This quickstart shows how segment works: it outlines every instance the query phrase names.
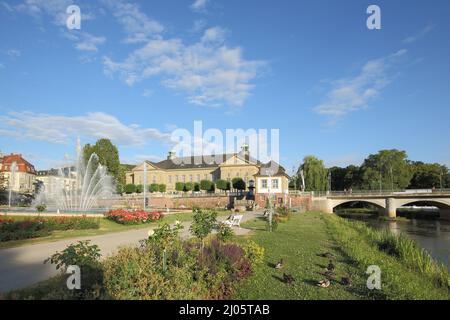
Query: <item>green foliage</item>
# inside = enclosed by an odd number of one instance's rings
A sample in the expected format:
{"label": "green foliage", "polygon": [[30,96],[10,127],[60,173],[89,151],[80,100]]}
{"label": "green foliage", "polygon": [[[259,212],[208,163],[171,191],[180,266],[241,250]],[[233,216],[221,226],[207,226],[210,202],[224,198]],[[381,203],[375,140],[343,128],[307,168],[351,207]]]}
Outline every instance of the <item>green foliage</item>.
{"label": "green foliage", "polygon": [[172,228],[168,223],[164,223],[159,226],[153,230],[153,234],[149,235],[149,238],[147,239],[147,243],[166,248],[174,243],[178,238],[179,231],[185,227],[180,223],[176,223]]}
{"label": "green foliage", "polygon": [[0,242],[15,240],[27,239],[48,236],[52,231],[59,230],[74,230],[97,229],[99,228],[99,219],[82,217],[37,217],[35,218],[28,218],[17,220],[8,219],[4,220],[0,218]]}
{"label": "green foliage", "polygon": [[217,212],[213,211],[207,211],[197,210],[193,216],[193,221],[190,227],[190,232],[196,237],[202,241],[205,237],[209,235],[216,226],[217,224]]}
{"label": "green foliage", "polygon": [[185,184],[182,182],[177,182],[176,181],[175,186],[176,191],[184,191]]}
{"label": "green foliage", "polygon": [[252,265],[261,265],[264,261],[265,251],[264,247],[261,246],[252,240],[248,240],[243,246],[244,251],[246,256],[250,261]]}
{"label": "green foliage", "polygon": [[117,147],[108,139],[99,139],[94,145],[86,144],[83,149],[83,155],[86,162],[87,162],[90,156],[94,153],[98,156],[98,163],[102,165],[107,167],[108,173],[112,175],[116,180],[116,181],[124,183],[123,178],[123,172],[121,172],[120,166],[119,153]]}
{"label": "green foliage", "polygon": [[39,212],[44,212],[46,210],[47,206],[44,204],[40,204],[36,206],[36,210]]}
{"label": "green foliage", "polygon": [[409,184],[412,177],[412,171],[408,163],[406,152],[394,149],[390,150],[382,150],[375,154],[369,155],[364,161],[361,170],[363,176],[362,181],[362,189],[370,189],[373,184],[380,183],[380,179],[382,189],[394,190],[405,189]]}
{"label": "green foliage", "polygon": [[159,192],[159,184],[155,183],[152,183],[149,187],[149,191],[153,193],[155,192]]}
{"label": "green foliage", "polygon": [[137,185],[136,186],[136,193],[142,193],[143,191],[143,185],[141,184]]}
{"label": "green foliage", "polygon": [[43,262],[48,263],[49,262],[56,265],[56,269],[62,268],[63,271],[65,271],[69,265],[76,265],[80,267],[88,265],[96,265],[101,255],[99,247],[96,245],[91,245],[89,239],[84,241],[78,241],[78,243],[69,245],[68,247],[61,252],[57,252]]}
{"label": "green foliage", "polygon": [[200,183],[200,189],[204,191],[213,191],[213,187],[214,183],[212,181],[208,180],[201,180]]}
{"label": "green foliage", "polygon": [[437,188],[447,188],[447,176],[449,175],[449,171],[446,166],[435,163],[432,164],[420,162],[412,162],[411,164],[413,175],[408,188],[413,189],[425,189],[434,187]]}
{"label": "green foliage", "polygon": [[194,189],[192,189],[196,192],[199,192],[200,190],[200,184],[197,182],[195,182],[194,185]]}
{"label": "green foliage", "polygon": [[234,189],[239,190],[241,191],[246,189],[246,184],[244,180],[241,178],[237,177],[232,179],[232,185]]}
{"label": "green foliage", "polygon": [[136,185],[132,184],[127,184],[124,189],[125,193],[129,194],[136,193]]}
{"label": "green foliage", "polygon": [[230,241],[233,237],[234,236],[234,232],[232,228],[228,225],[222,223],[218,223],[216,227],[217,231],[217,236],[221,241],[226,242]]}
{"label": "green foliage", "polygon": [[229,182],[225,180],[220,179],[216,181],[216,187],[221,190],[223,191],[228,190],[230,190],[231,187],[230,182]]}
{"label": "green foliage", "polygon": [[188,182],[184,184],[184,188],[183,191],[187,192],[192,191],[194,186],[192,182]]}
{"label": "green foliage", "polygon": [[298,170],[303,170],[304,174],[305,182],[305,187],[306,191],[323,191],[327,190],[328,186],[327,177],[327,171],[324,165],[322,160],[320,160],[313,156],[306,156],[303,161],[303,163]]}
{"label": "green foliage", "polygon": [[166,192],[166,185],[164,184],[159,184],[158,189],[159,192],[164,193]]}

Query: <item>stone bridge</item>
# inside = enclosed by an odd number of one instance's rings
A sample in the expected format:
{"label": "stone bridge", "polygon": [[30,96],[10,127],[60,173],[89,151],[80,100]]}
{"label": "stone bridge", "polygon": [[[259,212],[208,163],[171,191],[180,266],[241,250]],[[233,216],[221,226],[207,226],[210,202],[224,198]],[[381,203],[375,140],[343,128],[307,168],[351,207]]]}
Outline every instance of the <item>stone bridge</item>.
{"label": "stone bridge", "polygon": [[358,194],[329,193],[312,197],[312,209],[322,211],[328,213],[332,213],[336,207],[342,204],[354,202],[363,202],[370,203],[379,208],[380,214],[387,216],[391,218],[395,218],[397,209],[403,206],[408,206],[420,204],[430,206],[434,206],[439,208],[441,219],[450,220],[450,192],[411,193],[405,192],[391,192],[393,193],[366,194],[362,193]]}

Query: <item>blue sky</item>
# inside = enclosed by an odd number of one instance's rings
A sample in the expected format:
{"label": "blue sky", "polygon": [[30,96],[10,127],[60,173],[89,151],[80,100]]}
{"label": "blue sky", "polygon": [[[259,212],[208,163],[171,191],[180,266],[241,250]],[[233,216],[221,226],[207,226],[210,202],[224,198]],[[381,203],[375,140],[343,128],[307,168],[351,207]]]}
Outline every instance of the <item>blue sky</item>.
{"label": "blue sky", "polygon": [[[77,135],[85,142],[92,142],[101,137],[109,137],[118,145],[122,161],[132,163],[147,159],[164,158],[169,148],[168,137],[174,128],[193,130],[194,120],[202,120],[204,128],[280,129],[280,161],[290,171],[305,155],[313,154],[325,160],[327,165],[360,164],[364,157],[381,149],[394,148],[406,150],[410,159],[450,164],[450,36],[450,2],[445,0],[427,1],[293,1],[213,0],[91,1],[21,0],[0,2],[0,150],[5,153],[20,152],[40,169],[56,165],[67,154],[72,157]],[[67,30],[65,9],[71,4],[79,5],[82,13],[81,30]],[[369,30],[366,26],[367,8],[371,3],[381,7],[382,30]]]}

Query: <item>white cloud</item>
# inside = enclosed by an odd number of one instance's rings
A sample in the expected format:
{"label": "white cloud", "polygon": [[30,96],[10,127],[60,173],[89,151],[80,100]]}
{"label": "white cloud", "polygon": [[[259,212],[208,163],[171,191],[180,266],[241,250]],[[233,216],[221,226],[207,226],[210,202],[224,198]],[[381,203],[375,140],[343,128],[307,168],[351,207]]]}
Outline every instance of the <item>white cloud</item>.
{"label": "white cloud", "polygon": [[145,145],[150,140],[154,140],[166,143],[170,143],[171,134],[161,132],[157,129],[153,128],[143,128],[137,125],[128,125],[124,124],[114,116],[100,112],[95,112],[80,116],[69,116],[45,114],[41,114],[30,112],[12,112],[8,114],[0,116],[0,134],[13,137],[18,139],[43,141],[58,144],[66,144],[72,142],[76,136],[96,139],[107,138],[120,145]]}
{"label": "white cloud", "polygon": [[433,25],[428,25],[419,32],[416,34],[408,37],[403,40],[403,43],[408,44],[415,42],[423,37],[433,30],[435,26]]}
{"label": "white cloud", "polygon": [[206,29],[201,40],[191,45],[184,44],[181,39],[156,39],[148,41],[145,46],[132,52],[123,62],[115,62],[109,57],[104,57],[104,72],[111,76],[118,74],[127,84],[131,86],[140,81],[156,76],[163,76],[162,84],[167,88],[184,91],[188,94],[188,101],[193,104],[215,106],[226,103],[232,106],[241,106],[248,97],[253,86],[252,82],[257,76],[260,69],[266,63],[261,61],[250,61],[243,59],[241,47],[230,48],[223,44],[226,31],[218,27]]}
{"label": "white cloud", "polygon": [[114,16],[124,29],[127,34],[127,38],[123,42],[130,43],[136,43],[145,42],[163,32],[165,28],[159,22],[149,17],[139,9],[138,5],[119,0],[103,0],[103,3],[112,11]]}
{"label": "white cloud", "polygon": [[321,115],[330,116],[334,121],[343,116],[351,112],[359,110],[364,108],[379,95],[384,88],[390,83],[392,79],[391,70],[400,57],[406,54],[407,50],[403,49],[385,57],[368,61],[362,68],[360,72],[357,76],[350,78],[345,78],[334,81],[331,84],[332,87],[328,93],[325,102],[314,107],[313,111]]}
{"label": "white cloud", "polygon": [[14,59],[20,57],[22,53],[21,52],[20,50],[16,49],[10,49],[5,52],[11,59]]}
{"label": "white cloud", "polygon": [[88,51],[97,52],[98,50],[98,45],[102,44],[107,40],[103,37],[99,37],[86,33],[82,33],[79,41],[75,44],[75,48],[78,50],[84,51]]}
{"label": "white cloud", "polygon": [[190,7],[194,12],[205,12],[206,10],[206,6],[209,1],[210,0],[195,0]]}

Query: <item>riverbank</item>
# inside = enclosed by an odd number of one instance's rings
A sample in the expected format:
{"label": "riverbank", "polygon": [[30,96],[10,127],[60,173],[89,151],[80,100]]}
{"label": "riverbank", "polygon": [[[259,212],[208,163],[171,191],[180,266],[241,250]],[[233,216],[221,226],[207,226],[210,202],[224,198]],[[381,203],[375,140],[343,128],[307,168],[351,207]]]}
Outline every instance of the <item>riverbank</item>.
{"label": "riverbank", "polygon": [[[265,222],[258,219],[244,224],[244,226],[253,229],[254,233],[251,238],[266,249],[266,264],[257,268],[254,273],[238,291],[234,298],[239,299],[445,299],[450,299],[449,287],[436,284],[435,278],[421,271],[412,263],[408,265],[400,258],[389,254],[383,251],[371,240],[367,234],[361,232],[364,223],[347,221],[334,215],[315,213],[295,214],[289,222],[280,224],[276,232],[270,233],[264,231]],[[336,278],[328,288],[317,287],[317,282],[324,278],[323,274],[329,261],[319,255],[325,252],[330,252],[335,256]],[[381,290],[369,290],[366,285],[367,277],[366,270],[369,265],[378,265],[382,271],[381,282]],[[283,273],[291,274],[295,280],[295,285],[287,286],[282,280]],[[281,259],[285,260],[285,266],[282,271],[275,270],[272,265]],[[349,277],[352,281],[352,286],[346,286],[339,283],[342,277]]]}

